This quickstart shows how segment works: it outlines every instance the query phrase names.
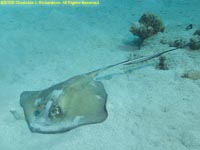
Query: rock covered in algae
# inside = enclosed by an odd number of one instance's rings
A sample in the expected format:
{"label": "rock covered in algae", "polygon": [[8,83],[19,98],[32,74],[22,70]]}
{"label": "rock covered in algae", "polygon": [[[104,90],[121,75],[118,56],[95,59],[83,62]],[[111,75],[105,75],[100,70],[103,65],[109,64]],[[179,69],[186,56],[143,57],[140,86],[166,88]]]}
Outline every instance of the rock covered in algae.
{"label": "rock covered in algae", "polygon": [[196,50],[200,49],[200,36],[195,36],[191,38],[190,39],[189,45],[190,49],[195,50]]}
{"label": "rock covered in algae", "polygon": [[181,77],[184,78],[188,78],[192,80],[199,80],[200,78],[200,71],[196,70],[192,70],[194,71],[188,71],[184,73]]}
{"label": "rock covered in algae", "polygon": [[165,27],[164,26],[160,18],[157,16],[151,13],[144,13],[139,20],[139,22],[132,25],[131,29],[130,27],[130,32],[139,37],[142,41],[149,37],[154,35],[155,34],[159,32],[164,32]]}
{"label": "rock covered in algae", "polygon": [[200,29],[199,29],[195,30],[195,31],[193,35],[197,35],[200,36]]}

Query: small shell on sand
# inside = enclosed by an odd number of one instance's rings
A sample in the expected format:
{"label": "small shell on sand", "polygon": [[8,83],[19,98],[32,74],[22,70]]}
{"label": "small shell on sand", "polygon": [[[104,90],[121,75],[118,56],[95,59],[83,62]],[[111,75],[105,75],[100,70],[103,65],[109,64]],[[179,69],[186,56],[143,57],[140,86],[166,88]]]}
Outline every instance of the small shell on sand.
{"label": "small shell on sand", "polygon": [[19,114],[21,113],[14,109],[11,109],[10,112],[16,120],[24,120],[24,118],[23,114]]}
{"label": "small shell on sand", "polygon": [[199,80],[200,78],[200,71],[198,70],[194,71],[189,71],[185,73],[180,77],[184,78],[188,78],[194,80]]}

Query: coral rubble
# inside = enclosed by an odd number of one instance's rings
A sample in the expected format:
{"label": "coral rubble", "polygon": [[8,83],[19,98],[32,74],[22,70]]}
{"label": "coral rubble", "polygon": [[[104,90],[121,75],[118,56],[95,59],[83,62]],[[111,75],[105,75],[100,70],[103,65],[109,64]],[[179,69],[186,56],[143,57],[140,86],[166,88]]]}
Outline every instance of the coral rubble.
{"label": "coral rubble", "polygon": [[139,37],[141,40],[142,41],[149,37],[154,35],[158,33],[159,32],[164,32],[164,28],[165,29],[163,24],[160,18],[157,16],[151,13],[144,13],[139,20],[139,22],[132,25],[131,29],[130,27],[130,32]]}
{"label": "coral rubble", "polygon": [[193,36],[190,40],[189,45],[190,49],[195,50],[200,49],[200,36],[195,36],[194,38]]}
{"label": "coral rubble", "polygon": [[163,70],[168,70],[168,65],[166,63],[166,57],[164,56],[160,56],[159,59],[159,61],[157,65],[156,64],[156,69]]}
{"label": "coral rubble", "polygon": [[194,33],[193,35],[196,35],[200,36],[200,29],[197,29]]}
{"label": "coral rubble", "polygon": [[188,78],[192,80],[199,80],[200,78],[200,71],[196,70],[194,71],[188,71],[181,76],[183,78]]}

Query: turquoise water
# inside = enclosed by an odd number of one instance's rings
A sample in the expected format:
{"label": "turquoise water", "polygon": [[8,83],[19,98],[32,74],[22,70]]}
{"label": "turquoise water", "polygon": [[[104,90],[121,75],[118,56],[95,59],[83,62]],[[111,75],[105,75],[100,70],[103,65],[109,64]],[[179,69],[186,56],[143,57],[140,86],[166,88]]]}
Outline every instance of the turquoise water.
{"label": "turquoise water", "polygon": [[[83,126],[65,133],[44,135],[30,132],[26,122],[23,117],[23,111],[19,104],[19,97],[21,92],[29,90],[41,90],[74,76],[94,70],[100,67],[126,60],[130,55],[138,57],[145,56],[170,48],[169,46],[160,44],[160,39],[171,40],[175,40],[180,37],[187,40],[191,37],[195,30],[200,28],[199,20],[200,16],[199,14],[200,1],[196,0],[123,0],[100,0],[100,5],[91,6],[81,5],[74,6],[66,5],[53,6],[29,5],[14,5],[8,6],[0,5],[0,102],[0,149],[10,150],[17,149],[38,149],[47,150],[68,149],[72,150],[83,149],[115,149],[119,150],[126,149],[134,149],[138,150],[155,149],[197,150],[200,149],[199,107],[200,85],[199,80],[180,79],[181,74],[188,70],[200,70],[199,62],[199,51],[192,51],[186,49],[172,53],[167,55],[168,60],[169,70],[165,71],[156,70],[154,66],[156,62],[156,60],[149,63],[138,69],[133,69],[138,66],[130,66],[133,71],[129,72],[122,66],[108,71],[102,74],[100,78],[108,94],[107,104],[108,118],[102,123],[93,125]],[[140,50],[133,42],[138,38],[129,32],[131,25],[139,19],[141,15],[146,12],[151,12],[158,16],[162,19],[165,26],[165,32],[157,35],[145,41]],[[21,119],[16,119],[9,111],[14,110]],[[193,23],[193,29],[186,31],[185,27]]]}

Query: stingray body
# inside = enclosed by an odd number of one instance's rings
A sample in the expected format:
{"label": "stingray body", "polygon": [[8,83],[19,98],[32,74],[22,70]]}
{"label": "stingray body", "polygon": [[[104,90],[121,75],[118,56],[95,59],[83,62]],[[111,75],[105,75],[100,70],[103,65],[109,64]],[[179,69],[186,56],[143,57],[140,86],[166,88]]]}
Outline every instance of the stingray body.
{"label": "stingray body", "polygon": [[103,85],[101,81],[96,81],[94,78],[100,73],[108,69],[122,64],[125,65],[133,64],[143,62],[154,58],[171,51],[178,49],[179,48],[175,48],[151,56],[132,60],[127,60],[102,68],[96,70],[85,74],[76,76],[71,78],[66,81],[59,83],[48,88],[43,90],[37,91],[26,91],[21,94],[20,99],[20,104],[23,108],[26,120],[30,129],[32,132],[47,133],[56,133],[68,131],[82,125],[97,123],[104,121],[108,116],[106,108],[107,94]]}
{"label": "stingray body", "polygon": [[85,74],[83,75],[76,76],[68,80],[52,86],[44,90],[38,91],[26,91],[21,94],[20,99],[20,103],[24,110],[25,116],[28,123],[29,127],[32,132],[49,133],[53,133],[64,132],[82,125],[96,123],[104,121],[107,117],[106,102],[107,98],[107,94],[102,83],[93,79],[92,75]]}

